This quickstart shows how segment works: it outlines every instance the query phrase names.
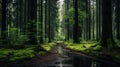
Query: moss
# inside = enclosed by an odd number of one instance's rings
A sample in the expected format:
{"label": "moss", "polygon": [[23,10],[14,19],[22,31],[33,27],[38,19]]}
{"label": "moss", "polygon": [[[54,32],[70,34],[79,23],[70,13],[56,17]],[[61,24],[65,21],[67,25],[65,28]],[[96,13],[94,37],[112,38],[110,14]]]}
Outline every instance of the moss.
{"label": "moss", "polygon": [[67,48],[69,48],[76,51],[80,51],[89,55],[95,56],[99,56],[99,51],[100,51],[102,47],[100,45],[96,45],[96,43],[84,43],[80,44],[75,44],[67,45]]}
{"label": "moss", "polygon": [[28,48],[26,49],[20,49],[22,50],[18,49],[20,50],[7,49],[0,49],[0,60],[3,61],[12,61],[19,60],[23,59],[30,58],[34,57],[34,50]]}
{"label": "moss", "polygon": [[0,49],[0,56],[1,62],[3,60],[7,60],[9,54],[13,52],[13,50],[9,49]]}
{"label": "moss", "polygon": [[34,51],[29,49],[24,49],[26,50],[17,50],[13,51],[13,53],[9,60],[11,61],[23,59],[27,58],[31,58],[34,57]]}
{"label": "moss", "polygon": [[100,43],[83,43],[79,44],[70,44],[66,45],[66,47],[71,49],[74,50],[82,52],[88,55],[94,56],[97,57],[102,57],[100,56],[104,57],[108,56],[106,57],[114,60],[114,61],[120,63],[120,53],[119,55],[120,50],[119,47],[110,49],[109,48],[105,48],[100,45]]}
{"label": "moss", "polygon": [[[37,46],[32,46],[22,49],[6,49],[4,48],[0,49],[0,61],[14,61],[18,60],[19,62],[19,60],[30,59],[37,55],[39,55],[40,56],[45,54],[47,52],[45,51],[39,51],[37,52],[33,49]],[[46,44],[43,44],[42,46],[45,50],[50,51],[53,46],[55,46],[55,43],[50,43]]]}
{"label": "moss", "polygon": [[91,42],[87,43],[75,44],[68,45],[65,47],[72,49],[73,50],[80,51],[89,55],[98,56],[99,56],[101,49],[102,51],[102,46],[98,45],[96,45],[96,42],[92,43],[94,42],[89,43]]}
{"label": "moss", "polygon": [[100,51],[102,48],[102,46],[98,45],[94,47],[93,50],[96,51]]}
{"label": "moss", "polygon": [[120,63],[120,54],[118,54],[114,56],[114,60],[119,63]]}
{"label": "moss", "polygon": [[39,54],[37,55],[41,55],[40,56],[45,54],[45,52],[41,51],[37,53]]}
{"label": "moss", "polygon": [[[75,44],[67,45],[66,47],[76,50],[81,51],[85,51],[92,48],[92,46],[96,45],[93,43],[89,44],[89,43],[85,44]],[[100,46],[98,46],[93,49],[96,50],[100,48]]]}
{"label": "moss", "polygon": [[44,50],[45,49],[46,51],[50,51],[53,46],[55,46],[55,43],[52,42],[52,43],[43,44],[42,46]]}

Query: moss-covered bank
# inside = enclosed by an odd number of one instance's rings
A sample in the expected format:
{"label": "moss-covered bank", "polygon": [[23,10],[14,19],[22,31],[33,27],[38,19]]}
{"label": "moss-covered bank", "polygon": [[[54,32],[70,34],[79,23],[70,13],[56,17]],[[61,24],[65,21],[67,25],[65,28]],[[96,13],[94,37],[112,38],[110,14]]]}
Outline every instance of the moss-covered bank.
{"label": "moss-covered bank", "polygon": [[73,50],[82,52],[88,55],[92,56],[106,60],[112,61],[118,63],[120,63],[120,52],[119,54],[120,50],[119,47],[115,48],[110,48],[112,49],[105,48],[101,46],[96,42],[94,43],[90,43],[86,42],[86,43],[77,44],[71,43],[66,43],[66,47]]}

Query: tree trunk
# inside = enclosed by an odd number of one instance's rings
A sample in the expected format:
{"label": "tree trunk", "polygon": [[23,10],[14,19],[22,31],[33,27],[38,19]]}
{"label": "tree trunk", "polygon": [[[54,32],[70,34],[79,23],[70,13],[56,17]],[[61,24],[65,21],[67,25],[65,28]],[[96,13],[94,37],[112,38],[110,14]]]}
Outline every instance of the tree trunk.
{"label": "tree trunk", "polygon": [[32,44],[37,44],[37,36],[36,38],[37,32],[37,27],[36,29],[37,25],[36,27],[37,21],[37,0],[32,1],[34,0],[29,0],[28,3],[28,29],[29,43]]}
{"label": "tree trunk", "polygon": [[7,29],[6,26],[7,28],[6,23],[7,25],[6,20],[6,14],[7,10],[6,12],[6,6],[7,0],[2,0],[2,19],[1,32],[1,37],[3,46],[4,45],[8,43],[6,43],[7,33],[4,32],[8,30]]}
{"label": "tree trunk", "polygon": [[79,35],[78,30],[78,0],[74,0],[74,4],[75,14],[74,20],[75,20],[73,28],[74,28],[73,31],[73,37],[74,43],[79,43],[79,38],[78,33]]}
{"label": "tree trunk", "polygon": [[112,30],[112,18],[111,5],[111,0],[102,0],[102,36],[101,45],[104,47],[108,48],[113,47],[113,46],[115,43],[113,39]]}
{"label": "tree trunk", "polygon": [[45,19],[44,17],[45,21],[45,40],[48,36],[48,24],[47,26],[48,18],[48,10],[47,3],[48,5],[48,0],[45,0],[46,4],[45,2]]}
{"label": "tree trunk", "polygon": [[48,3],[49,7],[48,5],[48,41],[50,44],[51,40],[51,30],[50,32],[51,28],[51,19],[50,21],[51,17],[51,1],[49,0]]}
{"label": "tree trunk", "polygon": [[40,4],[41,2],[41,8],[40,6],[41,10],[41,15],[40,18],[41,16],[40,20],[40,24],[41,22],[40,27],[40,43],[43,43],[43,0],[41,0]]}
{"label": "tree trunk", "polygon": [[116,17],[117,29],[117,39],[120,40],[120,12],[119,14],[120,10],[120,0],[116,0]]}
{"label": "tree trunk", "polygon": [[96,0],[96,40],[99,41],[99,0]]}

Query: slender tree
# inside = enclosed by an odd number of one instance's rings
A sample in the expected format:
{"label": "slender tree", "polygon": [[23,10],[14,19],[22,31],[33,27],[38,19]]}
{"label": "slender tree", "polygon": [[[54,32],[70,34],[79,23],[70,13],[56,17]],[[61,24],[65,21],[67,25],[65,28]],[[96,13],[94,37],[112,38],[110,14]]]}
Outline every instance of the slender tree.
{"label": "slender tree", "polygon": [[74,7],[75,13],[74,20],[75,20],[73,28],[73,37],[74,43],[79,43],[79,38],[78,33],[79,35],[78,30],[78,0],[74,0]]}
{"label": "slender tree", "polygon": [[117,39],[120,40],[120,12],[119,14],[120,10],[120,0],[116,0],[116,17],[117,29]]}
{"label": "slender tree", "polygon": [[51,30],[50,32],[51,28],[51,19],[50,21],[51,17],[51,0],[48,0],[48,42],[51,42]]}
{"label": "slender tree", "polygon": [[47,3],[48,5],[48,0],[45,0],[45,19],[44,17],[45,23],[45,40],[48,36],[48,24],[47,26],[48,18],[48,10]]}
{"label": "slender tree", "polygon": [[96,0],[96,40],[99,41],[99,26],[98,28],[99,24],[99,0]]}
{"label": "slender tree", "polygon": [[28,3],[28,29],[29,43],[32,44],[37,44],[37,36],[36,38],[37,31],[37,27],[36,29],[37,25],[36,27],[37,21],[37,0],[31,1],[33,0],[29,0]]}
{"label": "slender tree", "polygon": [[4,32],[8,30],[7,29],[6,23],[7,25],[6,20],[6,16],[7,10],[6,12],[7,6],[6,7],[7,3],[7,0],[2,0],[2,17],[1,30],[2,34],[1,32],[2,43],[3,45],[7,43],[6,42],[7,33]]}
{"label": "slender tree", "polygon": [[40,14],[41,12],[40,20],[40,24],[41,22],[40,27],[40,43],[43,43],[43,0],[41,0],[40,4],[41,8],[40,6],[41,11]]}

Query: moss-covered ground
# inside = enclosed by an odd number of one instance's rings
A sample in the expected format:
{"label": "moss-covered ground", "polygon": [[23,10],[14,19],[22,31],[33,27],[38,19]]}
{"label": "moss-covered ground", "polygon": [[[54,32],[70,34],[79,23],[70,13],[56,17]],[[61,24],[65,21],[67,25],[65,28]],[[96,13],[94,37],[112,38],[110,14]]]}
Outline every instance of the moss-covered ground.
{"label": "moss-covered ground", "polygon": [[110,60],[115,62],[120,63],[120,52],[119,54],[120,50],[118,46],[118,48],[112,48],[110,49],[102,47],[99,43],[95,42],[83,42],[79,44],[69,43],[66,42],[66,47],[73,50],[78,51],[79,51],[88,55],[103,59]]}
{"label": "moss-covered ground", "polygon": [[[36,46],[30,46],[26,48],[22,49],[15,49],[1,48],[0,51],[0,62],[6,61],[4,62],[8,61],[7,62],[13,61],[17,61],[21,60],[30,59],[36,56],[36,55],[39,56],[37,55],[41,56],[45,54],[46,52],[51,50],[51,48],[56,44],[54,43],[47,43],[42,45],[42,49],[44,49],[44,51],[40,50],[36,52],[35,48],[36,50]],[[38,46],[37,48],[39,48]]]}

